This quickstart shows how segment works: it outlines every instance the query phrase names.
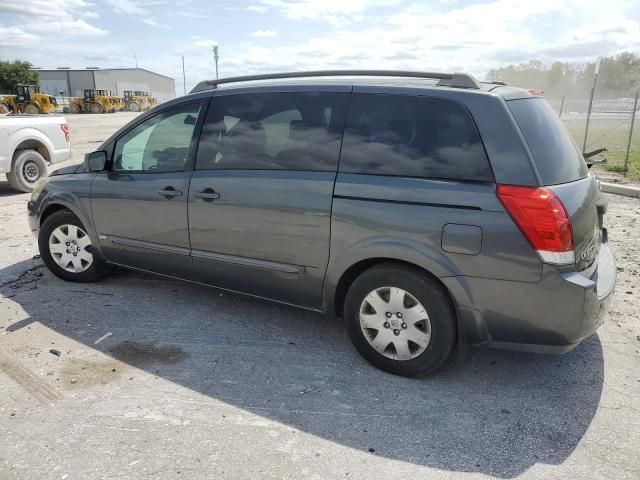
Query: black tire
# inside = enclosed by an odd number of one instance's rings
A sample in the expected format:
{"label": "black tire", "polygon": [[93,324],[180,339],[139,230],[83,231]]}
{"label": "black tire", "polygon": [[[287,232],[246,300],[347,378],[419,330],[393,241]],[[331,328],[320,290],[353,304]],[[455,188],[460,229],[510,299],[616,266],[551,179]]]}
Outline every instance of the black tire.
{"label": "black tire", "polygon": [[68,108],[68,112],[73,114],[77,114],[81,112],[80,106],[76,103],[71,103]]}
{"label": "black tire", "polygon": [[47,176],[47,163],[41,154],[35,150],[17,150],[13,159],[11,171],[7,174],[7,178],[10,185],[14,190],[27,193],[32,191],[37,181]]}
{"label": "black tire", "polygon": [[36,104],[28,103],[24,108],[24,112],[27,114],[40,114],[41,112],[40,108]]}
{"label": "black tire", "polygon": [[87,233],[87,230],[82,223],[73,213],[68,210],[60,210],[48,216],[41,226],[38,237],[38,244],[41,257],[48,269],[54,274],[63,280],[75,282],[92,282],[97,280],[106,274],[107,270],[103,262],[99,259],[97,255],[93,254],[93,260],[89,267],[85,270],[80,272],[71,272],[62,268],[54,259],[49,247],[49,240],[53,231],[62,226],[67,225],[75,225]]}
{"label": "black tire", "polygon": [[[425,376],[438,370],[448,359],[454,347],[456,339],[456,314],[447,291],[438,281],[416,268],[394,263],[385,263],[370,268],[357,277],[350,287],[345,298],[344,317],[349,336],[356,349],[370,363],[376,367],[391,373],[408,377],[416,377]],[[360,325],[360,309],[366,296],[377,289],[385,287],[397,287],[407,292],[421,303],[429,316],[431,337],[426,348],[414,358],[403,360],[390,358],[377,351],[368,341]]]}

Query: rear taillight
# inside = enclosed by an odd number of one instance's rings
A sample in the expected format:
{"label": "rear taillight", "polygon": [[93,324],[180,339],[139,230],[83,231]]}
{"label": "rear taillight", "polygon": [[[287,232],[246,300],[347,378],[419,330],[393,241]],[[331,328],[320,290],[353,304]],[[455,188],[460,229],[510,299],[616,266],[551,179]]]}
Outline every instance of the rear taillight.
{"label": "rear taillight", "polygon": [[575,257],[571,222],[564,206],[557,196],[550,189],[543,187],[534,187],[499,185],[497,189],[497,195],[511,217],[540,257],[543,262],[554,264],[575,264]]}
{"label": "rear taillight", "polygon": [[60,127],[65,137],[65,140],[66,142],[70,142],[70,132],[68,124],[61,124]]}

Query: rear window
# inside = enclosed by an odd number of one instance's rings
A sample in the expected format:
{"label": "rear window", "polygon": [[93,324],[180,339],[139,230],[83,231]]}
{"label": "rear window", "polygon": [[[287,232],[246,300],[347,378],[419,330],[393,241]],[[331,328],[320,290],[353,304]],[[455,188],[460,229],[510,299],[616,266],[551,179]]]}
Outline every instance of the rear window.
{"label": "rear window", "polygon": [[356,94],[349,109],[340,162],[340,172],[379,175],[460,180],[493,181],[493,175],[479,134],[468,110],[462,105],[454,101],[437,98],[381,94]]}
{"label": "rear window", "polygon": [[551,106],[542,98],[512,100],[508,102],[510,109],[514,116],[531,151],[545,186],[575,181],[585,177],[588,172],[587,166],[579,149]]}

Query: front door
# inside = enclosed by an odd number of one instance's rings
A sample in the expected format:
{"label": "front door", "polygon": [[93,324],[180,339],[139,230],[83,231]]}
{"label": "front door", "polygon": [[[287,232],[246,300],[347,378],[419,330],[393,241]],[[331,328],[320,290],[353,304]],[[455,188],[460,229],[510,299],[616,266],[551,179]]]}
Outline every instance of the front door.
{"label": "front door", "polygon": [[135,126],[117,139],[108,171],[98,174],[92,184],[91,203],[95,226],[103,249],[110,261],[127,266],[180,277],[189,277],[192,272],[189,250],[187,207],[189,180],[192,170],[194,152],[196,124],[202,106],[200,101],[186,103],[160,112]]}
{"label": "front door", "polygon": [[217,94],[212,100],[203,129],[189,195],[190,238],[195,272],[199,280],[225,288],[311,308],[318,308],[321,303],[322,284],[329,254],[331,205],[345,115],[349,94],[343,92],[291,93]]}

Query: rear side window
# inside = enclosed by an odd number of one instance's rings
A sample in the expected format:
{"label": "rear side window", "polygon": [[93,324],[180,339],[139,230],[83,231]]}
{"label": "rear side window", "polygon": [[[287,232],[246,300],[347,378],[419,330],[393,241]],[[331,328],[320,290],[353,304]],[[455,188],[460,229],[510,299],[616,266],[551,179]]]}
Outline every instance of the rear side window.
{"label": "rear side window", "polygon": [[196,170],[225,169],[336,171],[349,93],[261,93],[218,96],[213,98],[202,132],[196,162]]}
{"label": "rear side window", "polygon": [[340,163],[340,172],[348,173],[481,181],[493,181],[493,175],[479,134],[468,110],[459,103],[447,99],[383,94],[356,94],[349,110]]}
{"label": "rear side window", "polygon": [[587,166],[579,149],[551,106],[542,98],[529,98],[509,101],[507,103],[519,126],[536,163],[544,184],[549,185],[571,182],[585,177],[588,172]]}

